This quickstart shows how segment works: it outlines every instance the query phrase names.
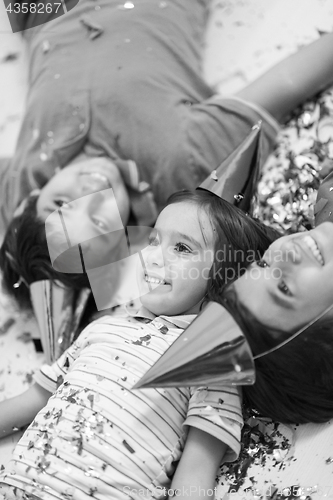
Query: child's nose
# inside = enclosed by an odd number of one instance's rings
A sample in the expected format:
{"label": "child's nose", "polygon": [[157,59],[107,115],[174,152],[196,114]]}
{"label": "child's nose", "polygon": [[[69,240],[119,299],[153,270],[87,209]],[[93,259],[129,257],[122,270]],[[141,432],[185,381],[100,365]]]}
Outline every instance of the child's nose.
{"label": "child's nose", "polygon": [[150,266],[154,266],[163,267],[165,262],[165,261],[161,245],[155,245],[157,246],[149,247],[149,248],[146,260],[148,265]]}

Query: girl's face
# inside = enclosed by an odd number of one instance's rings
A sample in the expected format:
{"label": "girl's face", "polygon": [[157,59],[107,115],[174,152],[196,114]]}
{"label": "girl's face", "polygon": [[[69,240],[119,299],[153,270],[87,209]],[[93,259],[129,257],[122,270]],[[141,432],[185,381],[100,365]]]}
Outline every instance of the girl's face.
{"label": "girl's face", "polygon": [[206,290],[209,271],[213,263],[214,249],[214,235],[210,220],[206,213],[198,208],[195,204],[188,202],[182,202],[168,205],[160,214],[150,237],[149,246],[142,252],[144,263],[144,271],[141,271],[138,279],[142,305],[156,315],[175,315],[198,312]]}
{"label": "girl's face", "polygon": [[271,245],[260,262],[251,265],[243,276],[237,280],[234,284],[238,298],[254,315],[261,323],[286,331],[290,331],[307,323],[316,317],[333,303],[333,223],[327,222],[310,231],[286,236],[278,239]]}

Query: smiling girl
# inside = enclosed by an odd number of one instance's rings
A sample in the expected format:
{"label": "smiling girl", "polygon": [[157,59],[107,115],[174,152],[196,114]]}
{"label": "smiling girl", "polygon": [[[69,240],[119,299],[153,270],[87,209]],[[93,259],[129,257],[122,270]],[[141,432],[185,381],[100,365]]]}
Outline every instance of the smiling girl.
{"label": "smiling girl", "polygon": [[[201,190],[194,192],[182,192],[172,196],[167,207],[159,215],[147,247],[143,252],[144,269],[138,277],[143,307],[136,316],[112,317],[105,316],[87,327],[72,346],[51,366],[43,366],[35,376],[36,383],[24,394],[0,403],[0,427],[3,435],[10,433],[14,426],[26,425],[39,412],[19,442],[7,470],[0,474],[0,490],[7,498],[60,499],[86,499],[91,498],[138,499],[145,495],[151,499],[171,496],[167,489],[178,490],[177,498],[186,498],[189,490],[192,498],[211,498],[217,470],[222,460],[231,462],[239,455],[242,421],[240,398],[237,388],[197,388],[130,390],[135,383],[194,319],[205,299],[209,273],[213,266],[220,269],[242,267],[255,250],[260,257],[275,235],[269,235],[264,226],[248,217],[242,212],[210,192]],[[217,249],[229,248],[229,260],[217,260]],[[217,274],[218,280],[224,279],[222,274]]]}

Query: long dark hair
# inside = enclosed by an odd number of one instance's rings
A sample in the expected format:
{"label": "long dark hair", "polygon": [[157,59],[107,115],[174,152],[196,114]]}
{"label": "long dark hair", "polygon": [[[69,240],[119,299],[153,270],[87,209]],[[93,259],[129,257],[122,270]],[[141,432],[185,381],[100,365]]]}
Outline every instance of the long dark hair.
{"label": "long dark hair", "polygon": [[[332,317],[324,317],[282,347],[267,355],[255,360],[256,374],[256,383],[252,386],[243,386],[244,404],[260,412],[264,416],[283,423],[325,423],[333,417],[333,327]],[[235,289],[232,284],[223,290],[221,296],[214,296],[215,300],[227,306],[243,329],[254,355],[259,354],[276,345],[276,339],[285,340],[295,331],[285,332],[262,325],[245,306],[238,301]]]}

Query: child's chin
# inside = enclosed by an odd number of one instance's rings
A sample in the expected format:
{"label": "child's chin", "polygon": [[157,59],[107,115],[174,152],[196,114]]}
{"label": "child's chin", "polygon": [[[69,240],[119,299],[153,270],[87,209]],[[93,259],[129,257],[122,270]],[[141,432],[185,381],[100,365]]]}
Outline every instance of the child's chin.
{"label": "child's chin", "polygon": [[145,295],[140,298],[140,300],[143,306],[151,312],[156,315],[166,314],[165,311],[165,301],[161,300],[156,300],[156,297],[151,296],[152,292],[149,294]]}

